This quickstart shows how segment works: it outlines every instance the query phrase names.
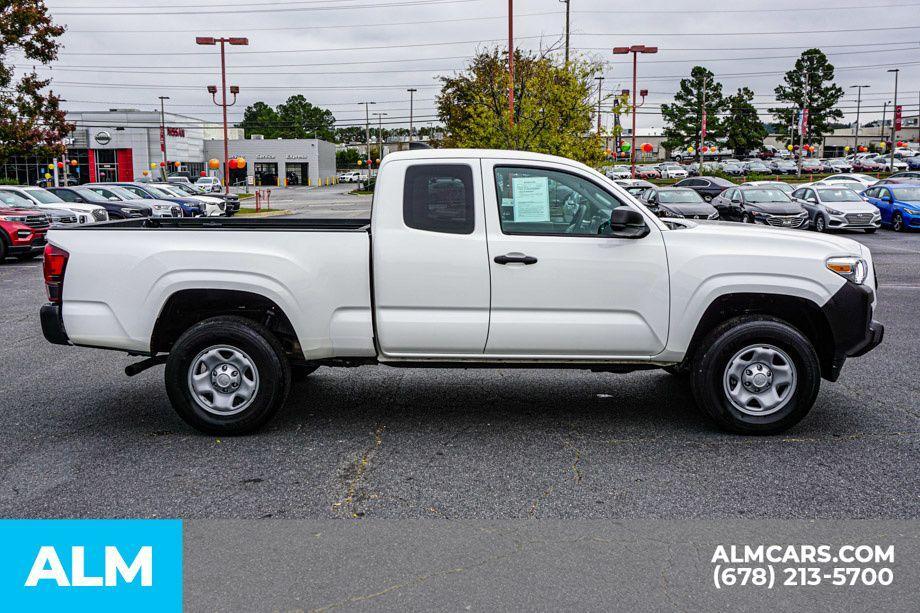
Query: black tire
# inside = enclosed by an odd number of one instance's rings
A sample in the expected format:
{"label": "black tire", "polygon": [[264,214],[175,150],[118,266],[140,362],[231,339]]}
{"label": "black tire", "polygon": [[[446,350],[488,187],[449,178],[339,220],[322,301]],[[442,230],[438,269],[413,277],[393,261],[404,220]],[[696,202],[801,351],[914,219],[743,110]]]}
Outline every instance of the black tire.
{"label": "black tire", "polygon": [[743,223],[754,224],[755,222],[753,215],[749,213],[744,213],[742,216],[741,220]]}
{"label": "black tire", "polygon": [[[219,435],[240,435],[256,431],[272,418],[283,405],[291,386],[291,371],[280,343],[268,329],[259,323],[240,317],[222,316],[205,320],[188,329],[174,344],[166,361],[165,380],[168,396],[175,410],[184,421],[201,432]],[[222,415],[207,409],[197,400],[189,383],[190,370],[194,367],[193,363],[202,351],[213,346],[228,346],[244,353],[254,364],[257,376],[254,395],[245,408],[237,413]]]}
{"label": "black tire", "polygon": [[[774,434],[782,432],[795,425],[805,417],[815,402],[820,387],[821,373],[817,355],[810,341],[799,331],[783,321],[763,316],[747,316],[730,320],[713,330],[700,345],[691,362],[691,388],[698,404],[722,429],[741,434]],[[724,379],[731,359],[750,346],[760,344],[770,345],[781,350],[790,358],[795,368],[795,381],[784,404],[771,414],[753,415],[740,411],[729,398]]]}
{"label": "black tire", "polygon": [[817,215],[814,222],[814,230],[817,232],[822,233],[827,230],[827,225],[825,220],[822,215]]}
{"label": "black tire", "polygon": [[863,231],[867,234],[874,234],[877,230],[877,228],[868,228]]}
{"label": "black tire", "polygon": [[901,232],[905,230],[902,213],[898,212],[895,212],[892,218],[892,229],[897,232]]}

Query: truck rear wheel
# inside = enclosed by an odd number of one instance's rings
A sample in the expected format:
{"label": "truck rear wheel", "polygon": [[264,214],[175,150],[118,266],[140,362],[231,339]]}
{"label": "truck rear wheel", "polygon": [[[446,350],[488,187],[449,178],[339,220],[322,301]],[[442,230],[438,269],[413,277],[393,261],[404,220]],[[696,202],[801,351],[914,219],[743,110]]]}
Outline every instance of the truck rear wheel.
{"label": "truck rear wheel", "polygon": [[291,386],[291,372],[280,343],[268,329],[254,321],[239,317],[226,316],[208,319],[191,327],[173,344],[166,363],[165,379],[168,396],[174,408],[181,418],[193,427],[208,434],[231,435],[245,434],[257,430],[273,417],[284,403]]}
{"label": "truck rear wheel", "polygon": [[815,402],[820,386],[820,368],[818,358],[810,341],[795,328],[779,320],[762,317],[746,317],[732,320],[716,328],[701,344],[692,361],[691,384],[697,403],[724,429],[741,434],[770,434],[782,432],[802,420]]}

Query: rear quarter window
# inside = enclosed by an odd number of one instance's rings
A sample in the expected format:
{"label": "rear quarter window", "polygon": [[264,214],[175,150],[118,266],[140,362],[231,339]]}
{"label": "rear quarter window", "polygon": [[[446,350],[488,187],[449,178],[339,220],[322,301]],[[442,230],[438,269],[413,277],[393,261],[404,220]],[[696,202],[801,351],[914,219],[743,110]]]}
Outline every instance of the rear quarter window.
{"label": "rear quarter window", "polygon": [[474,230],[474,191],[472,170],[468,165],[456,164],[439,164],[435,165],[413,165],[406,170],[403,200],[404,223],[411,228],[435,232],[458,234],[471,234]]}

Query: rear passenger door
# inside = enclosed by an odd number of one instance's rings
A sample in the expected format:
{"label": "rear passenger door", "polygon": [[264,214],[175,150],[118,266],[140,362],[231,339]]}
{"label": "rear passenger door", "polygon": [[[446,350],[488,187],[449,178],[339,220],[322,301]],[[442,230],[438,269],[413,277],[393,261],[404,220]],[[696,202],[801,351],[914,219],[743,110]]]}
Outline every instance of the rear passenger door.
{"label": "rear passenger door", "polygon": [[488,333],[490,298],[489,268],[482,200],[480,160],[446,158],[426,163],[405,160],[391,161],[379,175],[374,197],[372,239],[373,290],[377,340],[382,356],[397,359],[467,355],[474,356],[483,354]]}

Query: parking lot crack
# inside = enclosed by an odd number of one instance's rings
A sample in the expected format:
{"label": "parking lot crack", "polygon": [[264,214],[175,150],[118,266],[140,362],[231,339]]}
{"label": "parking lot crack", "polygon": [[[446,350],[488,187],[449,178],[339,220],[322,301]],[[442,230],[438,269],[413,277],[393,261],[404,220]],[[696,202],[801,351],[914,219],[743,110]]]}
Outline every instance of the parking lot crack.
{"label": "parking lot crack", "polygon": [[362,482],[370,464],[383,442],[383,434],[386,428],[385,424],[378,424],[374,431],[372,444],[345,469],[346,476],[345,480],[346,490],[344,497],[332,504],[332,511],[338,515],[345,517],[358,518],[364,516],[364,511],[361,507],[368,498]]}

